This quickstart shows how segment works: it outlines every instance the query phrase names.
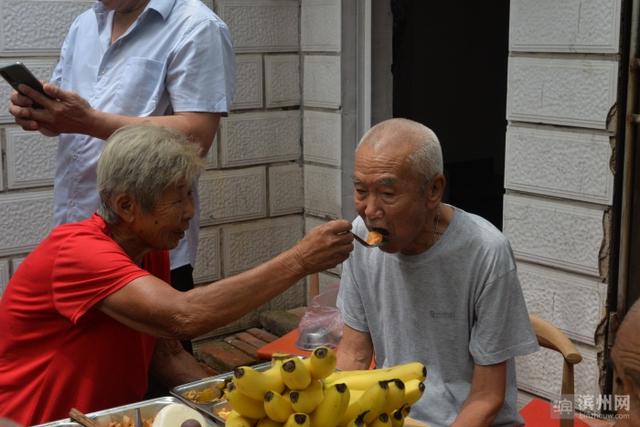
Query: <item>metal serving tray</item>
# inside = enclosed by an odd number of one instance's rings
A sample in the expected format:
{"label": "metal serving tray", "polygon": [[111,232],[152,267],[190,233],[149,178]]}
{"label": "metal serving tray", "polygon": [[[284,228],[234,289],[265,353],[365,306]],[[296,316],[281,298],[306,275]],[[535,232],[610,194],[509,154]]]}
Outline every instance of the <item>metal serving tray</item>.
{"label": "metal serving tray", "polygon": [[[167,396],[122,406],[110,409],[93,412],[86,415],[93,419],[102,426],[107,427],[111,421],[117,422],[122,420],[123,416],[128,415],[131,419],[135,419],[136,408],[140,410],[141,420],[153,417],[164,407],[173,403],[184,403],[183,401],[172,396]],[[82,427],[78,424],[70,419],[64,419],[35,426],[38,427]],[[205,418],[207,422],[207,427],[216,427],[217,425],[211,420]]]}
{"label": "metal serving tray", "polygon": [[[218,415],[220,410],[229,410],[228,402],[224,399],[217,400],[211,403],[202,404],[189,400],[182,395],[190,390],[198,391],[224,382],[230,380],[233,376],[233,372],[224,373],[189,383],[177,386],[170,390],[170,393],[182,402],[199,411],[215,421],[217,425],[224,426],[224,419]],[[261,371],[265,370],[271,367],[271,362],[269,361],[256,365],[251,366],[256,370]]]}

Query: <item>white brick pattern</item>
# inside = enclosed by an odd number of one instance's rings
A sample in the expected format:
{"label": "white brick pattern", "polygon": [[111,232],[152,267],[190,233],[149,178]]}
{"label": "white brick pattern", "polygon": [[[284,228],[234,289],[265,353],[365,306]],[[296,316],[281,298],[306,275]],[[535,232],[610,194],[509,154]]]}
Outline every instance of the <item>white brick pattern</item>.
{"label": "white brick pattern", "polygon": [[595,335],[597,327],[606,314],[606,303],[607,285],[597,280],[574,274],[521,262],[518,265],[518,273],[529,313],[536,314],[549,321],[562,330],[572,339],[588,344],[595,345]]}
{"label": "white brick pattern", "polygon": [[235,61],[236,65],[236,75],[235,73],[236,88],[232,105],[232,109],[263,108],[263,76],[262,55],[254,55],[236,55]]}
{"label": "white brick pattern", "polygon": [[558,52],[617,53],[619,49],[620,10],[621,0],[567,0],[559,2],[554,0],[513,0],[510,4],[510,50],[515,51],[544,52]]}
{"label": "white brick pattern", "polygon": [[560,202],[506,194],[504,200],[503,230],[510,241],[516,258],[599,277],[599,253],[603,236],[603,209],[586,207]]}
{"label": "white brick pattern", "polygon": [[279,161],[296,160],[300,157],[301,123],[299,111],[276,111],[272,112],[234,114],[225,119],[221,131],[221,167],[227,167],[256,164]]}
{"label": "white brick pattern", "polygon": [[342,35],[341,28],[341,0],[302,0],[301,11],[301,47],[304,52],[315,51],[340,52],[341,48]]}
{"label": "white brick pattern", "polygon": [[575,126],[600,129],[607,129],[609,110],[616,104],[618,63],[613,61],[602,60],[547,59],[538,58],[511,57],[509,61],[507,108],[507,116],[508,120]]}
{"label": "white brick pattern", "polygon": [[273,166],[269,168],[269,203],[270,215],[272,216],[302,212],[304,206],[303,183],[303,178],[302,167],[298,163],[294,164]]}
{"label": "white brick pattern", "polygon": [[301,216],[287,216],[247,223],[226,225],[222,227],[223,249],[223,270],[225,277],[244,271],[268,260],[294,245],[302,236],[303,225]]}
{"label": "white brick pattern", "polygon": [[240,53],[244,52],[299,51],[299,0],[220,0],[218,9],[219,15],[229,27],[236,52]]}
{"label": "white brick pattern", "polygon": [[305,208],[307,213],[320,216],[328,216],[336,218],[341,216],[341,209],[340,198],[341,192],[340,188],[341,184],[341,170],[306,164],[304,172],[304,183]]}
{"label": "white brick pattern", "polygon": [[220,263],[221,256],[220,249],[221,242],[220,235],[220,229],[212,227],[200,229],[199,236],[199,241],[196,261],[193,275],[194,279],[194,283],[201,284],[209,283],[221,278]]}
{"label": "white brick pattern", "polygon": [[203,226],[234,221],[258,218],[266,216],[266,170],[263,166],[236,170],[214,171],[205,172],[201,177],[199,184],[200,206],[200,221]]}
{"label": "white brick pattern", "polygon": [[317,107],[338,109],[341,105],[341,80],[340,57],[336,56],[314,56],[304,56],[303,105],[309,107]]}
{"label": "white brick pattern", "polygon": [[0,231],[0,256],[27,252],[34,248],[47,234],[51,230],[53,193],[49,191],[42,191],[17,194],[0,194]]}
{"label": "white brick pattern", "polygon": [[546,128],[527,128],[511,126],[507,129],[506,143],[505,188],[608,205],[612,205],[613,193],[613,174],[609,166],[612,152],[608,135],[566,131],[557,131]]}
{"label": "white brick pattern", "polygon": [[6,142],[6,155],[8,182],[8,189],[14,189],[53,185],[56,163],[56,155],[58,139],[44,136],[38,132],[27,132],[17,127],[5,128]]}
{"label": "white brick pattern", "polygon": [[309,110],[305,110],[303,120],[304,160],[321,163],[337,167],[341,167],[341,145],[342,131],[341,124],[342,118],[340,112],[324,112]]}
{"label": "white brick pattern", "polygon": [[65,36],[74,18],[84,11],[90,8],[95,2],[91,0],[0,0],[0,56],[56,55],[57,56]]}
{"label": "white brick pattern", "polygon": [[1,299],[4,292],[9,281],[9,261],[5,259],[1,259],[3,260],[0,260],[0,299]]}
{"label": "white brick pattern", "polygon": [[266,104],[267,108],[294,106],[300,105],[301,101],[300,80],[300,59],[298,55],[267,55],[265,58],[265,78],[266,86],[265,90]]}

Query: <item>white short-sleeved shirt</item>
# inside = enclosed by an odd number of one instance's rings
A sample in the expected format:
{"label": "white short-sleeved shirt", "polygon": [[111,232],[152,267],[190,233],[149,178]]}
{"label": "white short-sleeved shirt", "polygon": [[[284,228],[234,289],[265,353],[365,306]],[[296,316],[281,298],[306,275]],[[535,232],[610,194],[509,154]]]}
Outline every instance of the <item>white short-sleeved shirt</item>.
{"label": "white short-sleeved shirt", "polygon": [[[74,20],[61,50],[61,57],[52,77],[52,82],[66,90],[74,91],[87,100],[95,110],[138,117],[169,115],[175,112],[227,112],[232,101],[234,84],[234,59],[230,35],[226,24],[199,0],[150,0],[145,9],[131,27],[114,43],[110,44],[114,12],[105,9],[100,1]],[[78,134],[62,134],[59,139],[54,192],[54,225],[86,219],[97,209],[99,199],[96,189],[96,166],[105,141],[90,136]],[[186,236],[172,253],[171,269],[195,262],[199,224],[197,186],[194,185],[196,212]]]}
{"label": "white short-sleeved shirt", "polygon": [[[508,241],[492,224],[477,216],[455,208],[453,219],[440,239],[425,252],[415,255],[391,254],[357,245],[343,266],[337,304],[347,326],[371,334],[377,367],[385,367],[412,361],[420,361],[428,367],[424,396],[411,408],[411,416],[434,427],[450,426],[469,395],[474,365],[491,365],[507,361],[507,378],[505,403],[491,425],[496,426],[522,426],[516,402],[515,356],[531,353],[539,348],[532,330],[517,274],[515,261]],[[352,224],[357,233],[363,236],[367,229],[359,216]]]}

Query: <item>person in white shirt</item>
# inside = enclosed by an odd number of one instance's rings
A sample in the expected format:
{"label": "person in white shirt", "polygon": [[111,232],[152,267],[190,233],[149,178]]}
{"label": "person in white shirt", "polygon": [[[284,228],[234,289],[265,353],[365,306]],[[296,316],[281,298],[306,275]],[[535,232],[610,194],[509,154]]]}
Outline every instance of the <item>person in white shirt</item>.
{"label": "person in white shirt", "polygon": [[[54,187],[54,225],[84,220],[95,213],[99,200],[96,190],[96,165],[106,139],[116,130],[126,125],[145,123],[167,126],[180,130],[200,146],[200,155],[205,156],[211,147],[221,116],[229,110],[233,95],[234,57],[229,31],[225,23],[199,0],[101,0],[74,20],[62,46],[60,59],[49,84],[44,84],[45,92],[54,99],[48,99],[24,86],[11,97],[10,111],[19,126],[26,130],[38,131],[50,136],[59,135],[56,173]],[[196,256],[199,224],[197,185],[194,181],[196,213],[184,238],[171,254],[172,286],[183,291],[193,288],[192,271]],[[35,100],[43,109],[30,108]]]}

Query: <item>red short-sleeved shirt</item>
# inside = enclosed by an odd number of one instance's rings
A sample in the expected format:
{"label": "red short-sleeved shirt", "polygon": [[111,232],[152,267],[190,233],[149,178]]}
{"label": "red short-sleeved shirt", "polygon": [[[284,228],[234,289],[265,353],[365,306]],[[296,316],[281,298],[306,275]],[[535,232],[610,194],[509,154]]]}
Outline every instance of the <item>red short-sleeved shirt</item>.
{"label": "red short-sleeved shirt", "polygon": [[141,400],[146,390],[147,374],[155,343],[155,338],[131,329],[92,307],[107,296],[117,291],[135,279],[151,273],[168,282],[170,277],[168,251],[151,252],[144,258],[144,269],[136,265],[110,236],[104,220],[96,215],[82,222],[58,226],[24,261],[10,281],[0,303],[0,415],[29,425],[67,417],[71,406],[87,413]]}

